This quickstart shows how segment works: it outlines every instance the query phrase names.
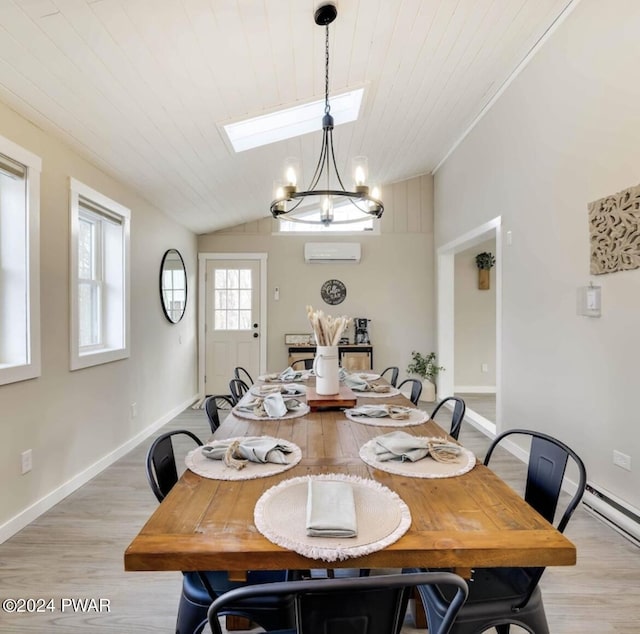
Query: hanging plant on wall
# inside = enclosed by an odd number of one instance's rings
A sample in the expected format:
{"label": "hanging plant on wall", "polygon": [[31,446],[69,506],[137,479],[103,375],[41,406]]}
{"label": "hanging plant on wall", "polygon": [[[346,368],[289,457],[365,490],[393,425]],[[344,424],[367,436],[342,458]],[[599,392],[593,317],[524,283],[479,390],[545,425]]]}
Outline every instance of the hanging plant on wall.
{"label": "hanging plant on wall", "polygon": [[476,255],[475,261],[479,271],[478,284],[478,290],[488,290],[490,287],[490,270],[495,264],[495,258],[491,252],[483,252]]}

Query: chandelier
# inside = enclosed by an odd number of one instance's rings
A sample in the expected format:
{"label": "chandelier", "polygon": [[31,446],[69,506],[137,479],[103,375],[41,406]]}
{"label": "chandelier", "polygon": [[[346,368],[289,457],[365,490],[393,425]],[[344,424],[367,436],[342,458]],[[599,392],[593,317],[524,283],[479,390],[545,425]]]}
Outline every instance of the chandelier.
{"label": "chandelier", "polygon": [[[335,4],[329,3],[320,6],[314,13],[315,24],[325,27],[325,98],[324,115],[322,119],[323,134],[321,152],[309,188],[304,191],[297,191],[297,159],[286,159],[284,181],[276,184],[275,199],[271,202],[270,210],[273,217],[314,225],[347,224],[361,221],[369,217],[381,218],[384,210],[377,188],[372,188],[371,193],[367,184],[367,159],[363,156],[355,157],[353,161],[354,191],[347,191],[337,167],[333,143],[334,120],[330,112],[329,93],[329,24],[333,22],[338,14]],[[314,220],[299,212],[307,210],[307,205],[301,206],[306,201],[310,210],[320,209],[320,220]],[[345,213],[345,218],[341,219],[339,214],[348,211],[353,211],[357,213]]]}

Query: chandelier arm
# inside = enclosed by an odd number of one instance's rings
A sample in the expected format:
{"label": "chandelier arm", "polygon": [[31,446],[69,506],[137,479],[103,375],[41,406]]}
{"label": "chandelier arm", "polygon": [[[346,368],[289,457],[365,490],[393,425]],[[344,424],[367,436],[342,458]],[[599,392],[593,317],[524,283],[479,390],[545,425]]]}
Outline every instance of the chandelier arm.
{"label": "chandelier arm", "polygon": [[[337,180],[340,185],[345,192],[346,188],[342,181],[339,171],[337,167],[335,155],[334,150],[332,135],[332,131],[329,131],[330,135],[330,142],[329,144],[331,152],[331,159],[333,163],[333,168],[335,172]],[[328,159],[327,164],[328,166]],[[326,168],[329,169],[329,167]]]}
{"label": "chandelier arm", "polygon": [[322,174],[325,160],[325,156],[327,151],[327,141],[328,131],[324,129],[323,134],[323,140],[320,155],[308,190],[313,190],[318,183]]}

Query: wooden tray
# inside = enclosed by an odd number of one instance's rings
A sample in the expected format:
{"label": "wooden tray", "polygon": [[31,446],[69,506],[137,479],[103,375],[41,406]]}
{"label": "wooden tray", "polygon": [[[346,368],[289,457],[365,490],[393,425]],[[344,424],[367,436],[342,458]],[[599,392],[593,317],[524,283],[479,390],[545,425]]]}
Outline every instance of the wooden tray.
{"label": "wooden tray", "polygon": [[341,385],[338,394],[330,395],[318,395],[314,387],[307,387],[307,404],[313,412],[319,409],[338,409],[355,407],[357,403],[357,397],[352,390],[348,387]]}

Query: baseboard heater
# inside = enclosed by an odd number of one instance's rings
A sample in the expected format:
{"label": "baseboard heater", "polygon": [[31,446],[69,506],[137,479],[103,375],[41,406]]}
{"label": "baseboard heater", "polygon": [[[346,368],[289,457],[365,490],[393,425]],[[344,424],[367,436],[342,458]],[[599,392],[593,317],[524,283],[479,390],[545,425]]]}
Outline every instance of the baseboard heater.
{"label": "baseboard heater", "polygon": [[623,503],[611,494],[593,484],[587,484],[585,493],[583,498],[583,502],[587,509],[628,539],[640,547],[640,516],[636,510]]}

